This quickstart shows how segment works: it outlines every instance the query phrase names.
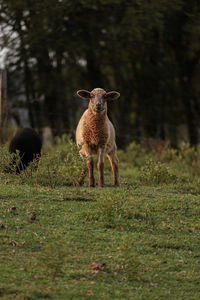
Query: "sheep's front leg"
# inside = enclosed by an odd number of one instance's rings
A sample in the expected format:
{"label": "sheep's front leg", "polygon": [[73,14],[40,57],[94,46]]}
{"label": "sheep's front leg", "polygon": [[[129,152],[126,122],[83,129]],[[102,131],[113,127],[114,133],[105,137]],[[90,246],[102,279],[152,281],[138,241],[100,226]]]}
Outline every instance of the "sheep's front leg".
{"label": "sheep's front leg", "polygon": [[99,149],[98,163],[99,177],[99,186],[102,187],[104,186],[104,156],[105,152],[104,149]]}
{"label": "sheep's front leg", "polygon": [[107,155],[109,159],[113,172],[113,182],[114,186],[119,186],[119,166],[118,159],[116,155],[116,154],[115,150],[114,152],[112,152],[108,154]]}
{"label": "sheep's front leg", "polygon": [[94,187],[95,185],[94,170],[94,163],[92,155],[90,153],[89,163],[88,161],[89,176],[89,185],[90,187]]}

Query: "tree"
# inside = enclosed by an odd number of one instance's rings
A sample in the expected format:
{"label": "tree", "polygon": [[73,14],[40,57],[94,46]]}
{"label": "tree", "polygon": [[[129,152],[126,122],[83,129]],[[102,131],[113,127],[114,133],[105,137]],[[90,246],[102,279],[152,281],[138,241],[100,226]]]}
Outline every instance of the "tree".
{"label": "tree", "polygon": [[107,90],[117,89],[121,94],[120,100],[115,103],[110,104],[109,112],[117,130],[118,143],[122,148],[134,139],[141,142],[145,138],[170,139],[173,144],[177,144],[178,128],[181,124],[186,124],[190,143],[195,146],[198,142],[199,112],[199,100],[200,92],[198,88],[200,48],[200,29],[199,18],[200,10],[198,1],[174,0],[168,2],[164,0],[106,0],[75,0],[46,0],[40,1],[28,0],[0,0],[0,14],[1,22],[5,28],[4,33],[4,45],[12,49],[9,54],[8,67],[8,78],[12,77],[12,81],[21,76],[25,92],[26,102],[32,126],[40,128],[49,125],[56,136],[66,132],[74,132],[79,117],[86,104],[74,98],[76,90],[81,88],[90,89],[97,87],[102,87]]}

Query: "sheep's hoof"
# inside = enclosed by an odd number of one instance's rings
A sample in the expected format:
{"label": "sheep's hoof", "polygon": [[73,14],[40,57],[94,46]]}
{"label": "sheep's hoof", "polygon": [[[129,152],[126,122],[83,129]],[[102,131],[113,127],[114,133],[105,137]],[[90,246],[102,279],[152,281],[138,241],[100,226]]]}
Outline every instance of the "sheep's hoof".
{"label": "sheep's hoof", "polygon": [[95,187],[95,181],[94,180],[90,180],[89,183],[89,187]]}
{"label": "sheep's hoof", "polygon": [[83,186],[84,182],[84,180],[79,180],[77,184],[77,186]]}
{"label": "sheep's hoof", "polygon": [[89,187],[95,187],[95,184],[89,184]]}

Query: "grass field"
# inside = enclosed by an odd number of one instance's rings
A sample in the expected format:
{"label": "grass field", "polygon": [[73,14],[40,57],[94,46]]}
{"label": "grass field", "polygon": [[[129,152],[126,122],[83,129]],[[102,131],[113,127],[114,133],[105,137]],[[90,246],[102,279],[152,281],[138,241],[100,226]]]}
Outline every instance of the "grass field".
{"label": "grass field", "polygon": [[[1,169],[0,178],[0,298],[5,299],[161,299],[200,299],[200,237],[199,233],[200,205],[200,153],[186,146],[176,150],[168,148],[161,151],[145,151],[135,144],[130,145],[125,153],[119,150],[121,187],[112,188],[112,175],[107,161],[105,168],[105,179],[107,186],[103,188],[89,188],[86,181],[85,187],[77,188],[72,185],[78,175],[78,167],[75,162],[76,152],[68,161],[68,169],[56,169],[56,164],[61,162],[64,155],[63,149],[70,146],[61,144],[48,152],[46,159],[51,161],[51,167],[41,163],[39,171],[28,170],[23,175],[5,174]],[[73,179],[71,184],[67,170]],[[5,158],[5,148],[1,153]],[[1,165],[5,164],[2,158]],[[68,181],[63,181],[66,176]]]}

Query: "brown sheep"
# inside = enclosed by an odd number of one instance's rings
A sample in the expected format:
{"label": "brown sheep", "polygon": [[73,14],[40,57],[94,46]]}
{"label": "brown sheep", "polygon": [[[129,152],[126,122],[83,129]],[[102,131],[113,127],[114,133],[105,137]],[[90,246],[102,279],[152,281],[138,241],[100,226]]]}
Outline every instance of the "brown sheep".
{"label": "brown sheep", "polygon": [[[98,154],[99,185],[100,187],[104,187],[104,155],[106,154],[110,161],[113,172],[113,182],[114,186],[119,186],[119,174],[118,159],[116,153],[117,148],[115,141],[115,130],[112,124],[107,115],[107,101],[111,100],[118,99],[120,95],[119,93],[115,91],[107,92],[100,88],[95,88],[90,92],[85,90],[81,90],[77,91],[77,95],[81,98],[89,100],[89,105],[87,110],[85,111],[80,120],[76,130],[76,143],[81,146],[80,154],[82,157],[89,156],[88,168],[89,170],[89,187],[95,187],[94,170],[94,163],[93,159],[92,154]],[[80,185],[83,185],[85,176],[88,170],[85,170],[79,182]]]}

